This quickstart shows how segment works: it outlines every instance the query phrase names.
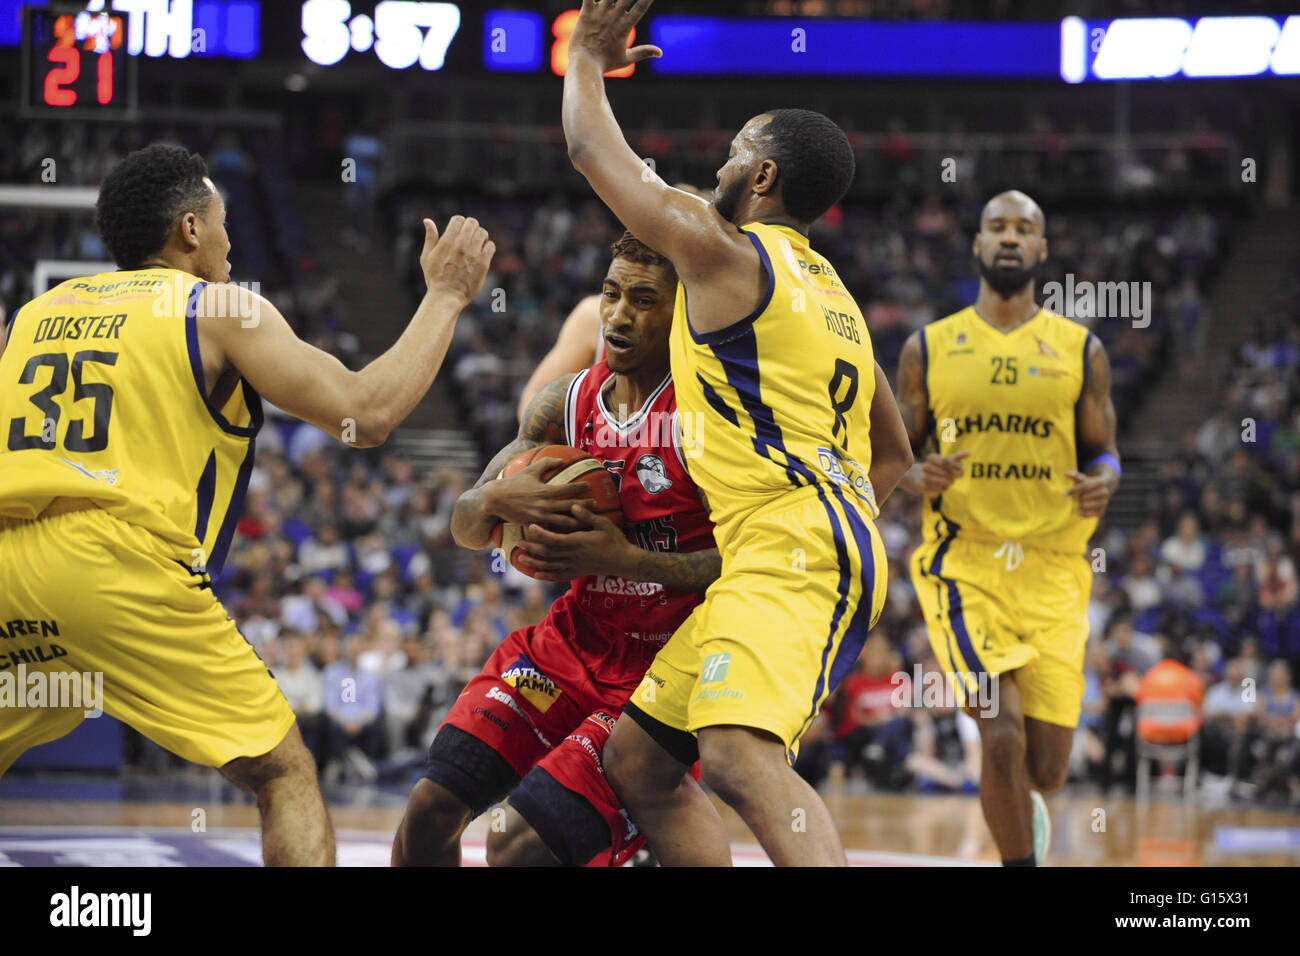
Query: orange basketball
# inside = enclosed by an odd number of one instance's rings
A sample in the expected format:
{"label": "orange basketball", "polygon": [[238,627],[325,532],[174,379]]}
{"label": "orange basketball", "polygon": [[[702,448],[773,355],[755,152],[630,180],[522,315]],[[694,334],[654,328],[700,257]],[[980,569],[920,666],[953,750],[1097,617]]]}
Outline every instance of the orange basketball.
{"label": "orange basketball", "polygon": [[[508,462],[498,478],[510,476],[525,468],[537,459],[554,458],[559,460],[560,464],[547,468],[540,477],[549,484],[565,485],[574,482],[584,482],[590,490],[586,496],[595,501],[594,512],[621,526],[623,520],[619,491],[614,479],[598,460],[573,447],[561,445],[547,445],[520,453]],[[532,576],[535,571],[526,552],[517,548],[518,541],[527,537],[522,525],[502,522],[493,528],[491,536],[495,545],[501,548],[512,565],[525,574]]]}

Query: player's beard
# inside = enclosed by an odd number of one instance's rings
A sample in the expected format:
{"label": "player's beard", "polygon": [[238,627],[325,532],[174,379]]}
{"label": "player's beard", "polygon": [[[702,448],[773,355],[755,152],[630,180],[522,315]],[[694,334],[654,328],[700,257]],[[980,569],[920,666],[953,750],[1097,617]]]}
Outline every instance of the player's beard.
{"label": "player's beard", "polygon": [[738,208],[748,177],[737,177],[732,183],[730,187],[723,192],[720,188],[715,190],[712,204],[721,216],[728,221],[734,221]]}
{"label": "player's beard", "polygon": [[1000,267],[996,261],[992,264],[986,264],[981,258],[975,257],[981,275],[993,291],[1003,299],[1010,299],[1036,280],[1039,270],[1039,263],[1026,268],[1023,264],[1014,268]]}

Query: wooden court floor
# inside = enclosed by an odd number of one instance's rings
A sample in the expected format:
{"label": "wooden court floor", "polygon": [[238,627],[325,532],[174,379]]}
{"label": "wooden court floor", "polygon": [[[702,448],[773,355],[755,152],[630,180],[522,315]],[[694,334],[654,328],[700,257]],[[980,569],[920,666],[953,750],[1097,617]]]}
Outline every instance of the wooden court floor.
{"label": "wooden court floor", "polygon": [[[1300,866],[1300,813],[1237,806],[1212,808],[1166,796],[1142,805],[1132,799],[1058,794],[1049,798],[1053,830],[1050,864],[1069,866]],[[890,865],[954,865],[997,862],[997,855],[975,796],[831,793],[825,797],[849,851],[866,851],[857,861]],[[213,786],[210,796],[179,800],[0,798],[0,828],[84,828],[89,827],[190,828],[199,808],[209,829],[257,827],[256,808],[244,802],[229,802],[229,794]],[[337,831],[364,831],[374,843],[387,843],[400,820],[404,798],[395,794],[351,790],[331,795],[331,815]],[[729,808],[719,805],[736,845],[755,843],[748,829]],[[486,816],[474,822],[466,840],[482,840],[488,825]]]}

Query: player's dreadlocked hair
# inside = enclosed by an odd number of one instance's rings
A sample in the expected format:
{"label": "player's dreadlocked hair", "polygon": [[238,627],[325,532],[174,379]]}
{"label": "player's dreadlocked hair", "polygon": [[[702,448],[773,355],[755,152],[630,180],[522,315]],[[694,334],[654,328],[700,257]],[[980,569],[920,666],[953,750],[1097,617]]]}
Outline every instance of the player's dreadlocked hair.
{"label": "player's dreadlocked hair", "polygon": [[188,212],[203,213],[214,195],[203,180],[208,174],[206,164],[200,156],[180,147],[156,143],[131,153],[108,173],[100,190],[96,205],[97,226],[107,249],[120,269],[134,269],[163,249],[178,218]]}
{"label": "player's dreadlocked hair", "polygon": [[818,112],[801,109],[777,109],[766,112],[771,118],[758,134],[766,150],[766,157],[776,162],[783,200],[787,211],[798,221],[811,223],[832,207],[847,192],[854,178],[855,164],[853,150],[843,130],[829,118]]}
{"label": "player's dreadlocked hair", "polygon": [[644,265],[656,265],[665,269],[672,281],[677,282],[678,278],[675,268],[670,260],[648,247],[638,239],[629,231],[625,231],[621,237],[612,244],[611,250],[614,258],[625,258]]}

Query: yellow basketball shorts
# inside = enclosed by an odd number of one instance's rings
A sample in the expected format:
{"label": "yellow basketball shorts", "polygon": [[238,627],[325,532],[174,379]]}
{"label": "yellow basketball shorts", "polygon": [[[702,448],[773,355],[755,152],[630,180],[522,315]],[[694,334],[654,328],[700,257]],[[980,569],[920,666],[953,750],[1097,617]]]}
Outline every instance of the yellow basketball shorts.
{"label": "yellow basketball shorts", "polygon": [[[161,539],[98,508],[25,522],[0,531],[0,760],[0,775],[28,748],[61,737],[98,709],[118,718],[163,747],[195,763],[218,767],[238,757],[263,755],[281,742],[296,720],[268,670],[210,590]],[[72,682],[59,674],[80,675],[81,700],[67,690]]]}
{"label": "yellow basketball shorts", "polygon": [[992,704],[991,676],[1014,671],[1024,716],[1067,727],[1077,726],[1084,688],[1083,659],[1089,632],[1087,609],[1092,584],[1090,567],[1083,556],[1036,548],[1022,548],[951,533],[937,540],[928,540],[914,552],[911,563],[912,580],[926,621],[929,639],[940,669],[949,677],[960,706]]}
{"label": "yellow basketball shorts", "polygon": [[793,762],[799,738],[812,723],[824,701],[850,671],[882,609],[887,587],[887,566],[883,543],[868,513],[836,488],[821,485],[802,488],[751,514],[726,538],[721,576],[709,588],[704,599],[659,652],[629,704],[628,713],[685,763],[695,742],[686,736],[709,726],[736,725],[767,731],[781,740]]}

